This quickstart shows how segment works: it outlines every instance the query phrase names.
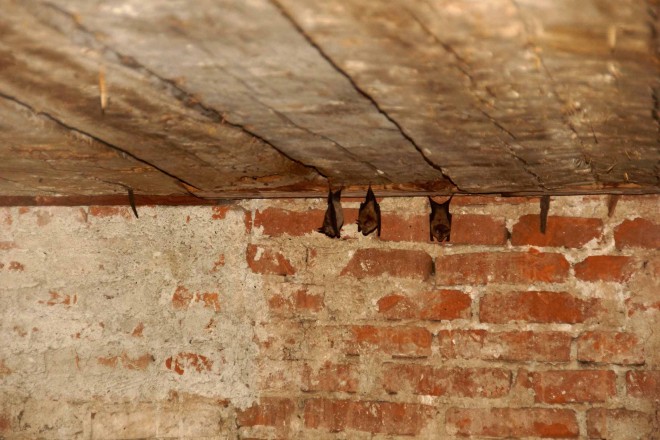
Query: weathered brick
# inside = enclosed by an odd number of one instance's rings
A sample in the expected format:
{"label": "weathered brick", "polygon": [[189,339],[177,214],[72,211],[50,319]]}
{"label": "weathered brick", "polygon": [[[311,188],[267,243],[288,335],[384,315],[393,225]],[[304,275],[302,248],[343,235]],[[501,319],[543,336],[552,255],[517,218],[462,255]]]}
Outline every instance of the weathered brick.
{"label": "weathered brick", "polygon": [[438,335],[441,355],[446,358],[478,359],[512,361],[538,361],[565,362],[570,359],[571,334],[560,332],[541,332],[537,331],[505,332],[494,332],[483,330],[442,330]]}
{"label": "weathered brick", "polygon": [[102,206],[89,206],[88,214],[94,217],[101,217],[99,218],[108,217],[120,216],[126,219],[130,219],[134,216],[128,207]]}
{"label": "weathered brick", "polygon": [[599,299],[592,298],[584,300],[565,292],[530,291],[523,292],[489,293],[481,298],[479,315],[481,322],[498,323],[505,323],[513,321],[519,321],[539,323],[579,323],[598,315],[603,309]]}
{"label": "weathered brick", "polygon": [[439,285],[462,285],[496,283],[519,283],[526,284],[538,282],[560,282],[565,280],[568,274],[569,264],[565,258],[559,254],[535,252],[531,251],[526,253],[517,252],[513,253],[507,253],[503,252],[491,253],[486,252],[450,255],[443,255],[436,258],[436,280]]}
{"label": "weathered brick", "polygon": [[174,309],[187,309],[191,304],[196,303],[202,304],[206,308],[212,309],[216,312],[220,312],[219,294],[216,292],[192,292],[185,287],[180,285],[176,289],[172,296],[171,302]]}
{"label": "weathered brick", "polygon": [[451,229],[451,243],[457,244],[480,245],[504,245],[507,241],[507,232],[504,218],[495,218],[487,215],[465,214],[453,215]]}
{"label": "weathered brick", "polygon": [[651,438],[654,429],[651,415],[644,413],[621,408],[621,409],[592,408],[587,411],[587,435],[591,439],[633,440]]}
{"label": "weathered brick", "polygon": [[628,280],[634,272],[635,268],[631,257],[623,256],[590,256],[574,266],[575,274],[577,278],[587,281],[602,281],[623,282]]}
{"label": "weathered brick", "polygon": [[304,416],[305,426],[309,428],[323,429],[332,432],[340,432],[351,430],[394,435],[417,435],[425,426],[435,410],[430,406],[412,403],[402,403],[375,401],[361,401],[318,399],[312,399],[305,402]]}
{"label": "weathered brick", "polygon": [[263,274],[286,275],[292,275],[296,273],[295,269],[286,257],[280,252],[274,249],[271,249],[261,246],[249,244],[247,248],[246,256],[248,265],[253,272]]}
{"label": "weathered brick", "polygon": [[627,394],[635,397],[653,399],[656,401],[660,401],[660,370],[649,370],[645,371],[628,371],[626,374],[626,382]]}
{"label": "weathered brick", "polygon": [[308,364],[304,364],[302,375],[303,391],[310,391],[347,392],[354,393],[357,391],[358,383],[359,382],[357,365],[347,363],[337,364],[326,361],[319,369],[315,368]]}
{"label": "weathered brick", "polygon": [[381,240],[401,242],[403,241],[416,242],[429,242],[430,237],[429,232],[429,215],[421,215],[401,216],[394,213],[387,212],[382,215],[381,221],[382,225],[381,232]]}
{"label": "weathered brick", "polygon": [[636,218],[633,220],[624,220],[614,231],[614,236],[617,250],[628,247],[636,247],[652,249],[656,249],[660,248],[660,225],[646,219],[640,218]]}
{"label": "weathered brick", "polygon": [[370,249],[358,249],[344,269],[342,270],[341,275],[353,276],[357,278],[385,275],[396,277],[428,279],[432,273],[433,267],[433,262],[431,257],[424,251],[412,250],[405,250],[393,249],[389,250],[372,248]]}
{"label": "weathered brick", "polygon": [[535,214],[521,216],[518,222],[514,226],[512,232],[511,242],[514,246],[525,245],[576,248],[583,247],[588,241],[601,237],[603,225],[602,220],[595,218],[569,217],[548,216],[545,234],[540,232],[540,216]]}
{"label": "weathered brick", "polygon": [[449,408],[446,413],[446,429],[449,434],[464,436],[479,436],[501,438],[539,437],[546,438],[569,438],[578,437],[579,429],[575,414],[572,410],[562,409],[530,408]]}
{"label": "weathered brick", "polygon": [[211,371],[214,362],[207,357],[200,354],[186,352],[182,352],[166,359],[165,364],[166,368],[171,370],[182,376],[187,371],[191,371],[199,373]]}
{"label": "weathered brick", "polygon": [[290,315],[294,315],[312,313],[316,313],[322,310],[324,306],[324,296],[322,291],[312,292],[307,287],[301,287],[290,293],[282,292],[273,295],[268,298],[268,304],[271,311],[277,314]]}
{"label": "weathered brick", "polygon": [[317,209],[302,211],[293,211],[276,208],[267,208],[263,210],[256,210],[254,218],[254,227],[258,228],[262,228],[263,234],[270,236],[279,236],[283,235],[300,236],[314,232],[320,227],[323,222],[325,211]]}
{"label": "weathered brick", "polygon": [[508,394],[510,388],[511,372],[506,370],[490,368],[435,368],[431,366],[414,364],[386,364],[384,373],[383,386],[388,393],[396,393],[408,390],[417,395],[423,395],[461,397],[480,397],[491,398],[502,397]]}
{"label": "weathered brick", "polygon": [[8,266],[8,270],[22,272],[25,270],[25,266],[23,263],[15,261],[11,261]]}
{"label": "weathered brick", "polygon": [[0,413],[0,433],[9,433],[12,429],[12,427],[11,418],[9,414],[4,414]]}
{"label": "weathered brick", "polygon": [[101,365],[107,366],[113,368],[119,366],[129,370],[146,370],[147,368],[155,359],[152,354],[146,353],[140,356],[131,357],[126,353],[122,353],[121,355],[109,356],[102,356],[97,358],[97,362]]}
{"label": "weathered brick", "polygon": [[407,319],[419,319],[439,321],[440,320],[450,320],[470,317],[471,299],[469,295],[461,291],[449,290],[438,290],[424,293],[409,297],[402,295],[394,294],[383,297],[377,302],[378,308],[378,312],[387,318],[392,320]]}
{"label": "weathered brick", "polygon": [[615,332],[592,331],[581,334],[577,340],[577,360],[583,362],[589,362],[622,364],[631,365],[644,363],[644,351],[642,343],[636,335],[631,333]]}
{"label": "weathered brick", "polygon": [[1,359],[0,357],[0,378],[4,377],[2,376],[7,376],[12,373],[12,371],[5,363],[4,359]]}
{"label": "weathered brick", "polygon": [[245,410],[237,412],[237,424],[240,426],[271,426],[279,428],[284,428],[289,426],[291,422],[291,418],[295,410],[295,403],[292,399],[283,398],[265,397],[260,399],[259,403]]}
{"label": "weathered brick", "polygon": [[420,327],[385,327],[363,326],[355,326],[350,329],[350,335],[346,349],[347,354],[356,355],[371,351],[375,351],[390,355],[397,357],[428,357],[431,353],[431,347],[432,335],[427,329]]}
{"label": "weathered brick", "polygon": [[49,300],[39,300],[38,303],[43,304],[50,306],[60,305],[63,306],[68,307],[77,303],[78,299],[77,294],[64,294],[54,291],[49,291]]}
{"label": "weathered brick", "polygon": [[616,376],[613,371],[603,370],[574,370],[570,371],[550,371],[534,372],[529,374],[530,383],[535,393],[535,402],[560,404],[565,403],[588,402],[606,402],[616,394]]}

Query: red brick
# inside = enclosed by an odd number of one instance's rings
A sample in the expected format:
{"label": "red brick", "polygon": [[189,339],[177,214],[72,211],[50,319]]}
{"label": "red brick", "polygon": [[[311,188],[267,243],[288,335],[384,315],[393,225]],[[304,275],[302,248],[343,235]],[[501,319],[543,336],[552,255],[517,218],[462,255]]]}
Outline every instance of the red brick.
{"label": "red brick", "polygon": [[304,417],[306,428],[324,429],[331,432],[340,432],[351,430],[394,435],[417,435],[424,428],[431,416],[436,411],[433,407],[419,404],[371,401],[330,400],[328,399],[312,399],[305,402]]}
{"label": "red brick", "polygon": [[511,253],[483,253],[454,254],[436,257],[436,280],[439,285],[464,285],[495,283],[516,283],[529,284],[537,282],[560,282],[565,280],[568,274],[569,264],[563,256],[559,254],[534,252],[523,253],[519,252]]}
{"label": "red brick", "polygon": [[600,237],[602,233],[603,224],[600,219],[593,218],[549,216],[547,219],[547,225],[545,234],[540,232],[540,216],[536,214],[527,215],[521,216],[518,222],[513,226],[511,241],[514,246],[525,245],[576,248],[582,247],[591,240]]}
{"label": "red brick", "polygon": [[602,309],[600,300],[594,298],[583,300],[565,292],[525,291],[526,292],[487,293],[481,300],[479,314],[481,322],[500,323],[505,323],[513,321],[519,321],[539,323],[579,323],[598,314]]}
{"label": "red brick", "polygon": [[451,243],[458,244],[485,245],[502,245],[507,243],[507,233],[504,218],[495,218],[487,215],[465,214],[453,215],[451,229]]}
{"label": "red brick", "polygon": [[440,353],[446,358],[478,359],[512,361],[538,361],[561,362],[569,361],[571,338],[570,334],[561,332],[534,332],[530,331],[514,332],[492,332],[484,330],[443,330],[438,333],[440,348]]}
{"label": "red brick", "polygon": [[379,313],[389,319],[395,320],[404,319],[419,319],[439,321],[466,318],[470,318],[471,299],[469,295],[460,291],[450,290],[440,290],[438,291],[426,292],[411,298],[406,297],[402,295],[389,295],[382,298],[377,303]]}
{"label": "red brick", "polygon": [[395,277],[414,278],[428,279],[432,273],[433,267],[433,262],[431,257],[424,251],[412,250],[403,250],[395,249],[389,250],[388,249],[358,249],[353,256],[345,268],[342,270],[341,275],[347,275],[361,278],[373,276],[388,275]]}
{"label": "red brick", "polygon": [[266,397],[260,399],[259,403],[245,410],[237,412],[237,422],[239,426],[271,426],[279,428],[284,428],[290,425],[292,416],[295,410],[295,402],[289,399],[283,398],[270,398]]}
{"label": "red brick", "polygon": [[195,371],[199,373],[211,371],[213,364],[213,362],[205,356],[199,354],[182,352],[172,357],[167,358],[164,365],[169,369],[175,371],[177,374],[182,375],[187,371]]}
{"label": "red brick", "polygon": [[457,434],[461,436],[479,436],[501,438],[539,437],[546,438],[569,438],[578,437],[579,429],[575,414],[572,410],[560,409],[532,408],[448,408],[446,415],[447,433],[452,434]]}
{"label": "red brick", "polygon": [[253,272],[263,274],[286,275],[291,275],[295,274],[296,270],[281,252],[256,245],[248,245],[246,256],[248,265]]}
{"label": "red brick", "polygon": [[628,280],[635,270],[632,258],[624,256],[591,256],[574,266],[576,277],[586,281],[602,281],[623,282]]}
{"label": "red brick", "polygon": [[417,242],[429,242],[429,215],[421,215],[401,216],[390,212],[382,214],[381,222],[382,226],[380,240],[402,242],[402,241]]}
{"label": "red brick", "polygon": [[347,354],[358,355],[373,350],[397,357],[428,357],[431,353],[431,347],[432,335],[427,329],[419,327],[384,327],[362,326],[355,326],[351,328],[351,335],[348,341],[346,350]]}
{"label": "red brick", "polygon": [[630,371],[626,373],[626,386],[628,395],[640,398],[646,398],[653,399],[656,401],[660,401],[660,370],[650,370],[648,371]]}
{"label": "red brick", "polygon": [[615,409],[593,408],[588,410],[587,415],[587,431],[589,439],[605,439],[628,440],[646,438],[650,439],[653,432],[652,416],[638,411],[633,411],[625,409]]}
{"label": "red brick", "polygon": [[508,394],[510,388],[511,372],[506,370],[489,368],[435,368],[431,366],[414,364],[387,364],[385,367],[383,387],[389,394],[409,390],[416,395],[424,395],[458,397],[480,397],[491,398],[502,397]]}
{"label": "red brick", "polygon": [[529,373],[531,386],[535,393],[535,402],[560,404],[582,402],[606,402],[616,394],[616,374],[612,371],[586,370],[577,370],[573,371],[546,371]]}
{"label": "red brick", "polygon": [[353,393],[357,392],[358,382],[358,370],[356,366],[352,364],[336,364],[326,361],[320,368],[316,369],[308,364],[304,364],[302,376],[303,390],[308,391],[348,392]]}
{"label": "red brick", "polygon": [[270,236],[280,236],[286,234],[292,236],[300,236],[314,232],[320,227],[323,222],[325,211],[317,209],[304,211],[292,211],[276,208],[267,208],[263,210],[256,210],[254,218],[254,227],[258,228],[261,227],[264,234]]}
{"label": "red brick", "polygon": [[644,350],[640,340],[634,333],[592,331],[581,334],[577,340],[577,360],[583,362],[593,362],[631,365],[644,363]]}
{"label": "red brick", "polygon": [[617,250],[627,247],[638,247],[652,249],[660,249],[660,225],[652,222],[646,219],[636,218],[633,220],[624,220],[614,231],[614,236]]}
{"label": "red brick", "polygon": [[227,205],[222,205],[220,206],[216,206],[212,207],[212,219],[217,220],[221,220],[225,218],[227,214],[232,207],[233,206]]}
{"label": "red brick", "polygon": [[269,308],[275,312],[284,312],[288,313],[305,312],[318,312],[322,310],[324,306],[324,296],[321,294],[312,294],[306,288],[301,288],[292,293],[290,296],[279,294],[274,295],[268,299]]}

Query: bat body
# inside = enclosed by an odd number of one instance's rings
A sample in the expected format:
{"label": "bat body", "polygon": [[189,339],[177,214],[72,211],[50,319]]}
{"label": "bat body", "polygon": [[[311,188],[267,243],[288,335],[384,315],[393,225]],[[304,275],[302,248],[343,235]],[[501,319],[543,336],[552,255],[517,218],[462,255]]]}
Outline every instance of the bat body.
{"label": "bat body", "polygon": [[545,234],[547,224],[547,220],[550,204],[550,196],[545,195],[541,197],[540,204],[540,232]]}
{"label": "bat body", "polygon": [[357,223],[359,232],[366,236],[370,234],[376,229],[378,236],[380,236],[381,230],[381,218],[380,207],[370,186],[369,187],[365,202],[360,204],[360,205]]}
{"label": "bat body", "polygon": [[452,196],[445,203],[438,203],[434,201],[429,196],[429,201],[431,206],[430,223],[430,242],[435,239],[439,242],[450,241],[451,222],[452,216],[449,211],[449,207]]}
{"label": "bat body", "polygon": [[333,193],[331,189],[329,189],[328,198],[327,202],[328,206],[325,215],[322,227],[317,230],[331,238],[340,238],[340,231],[343,224],[343,212],[340,201],[341,197],[341,189]]}

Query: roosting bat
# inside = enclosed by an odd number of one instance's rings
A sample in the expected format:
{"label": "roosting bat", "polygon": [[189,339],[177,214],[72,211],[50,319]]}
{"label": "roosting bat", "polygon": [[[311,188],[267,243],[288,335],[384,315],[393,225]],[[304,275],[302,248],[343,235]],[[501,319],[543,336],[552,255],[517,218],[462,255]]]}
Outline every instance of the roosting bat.
{"label": "roosting bat", "polygon": [[340,238],[340,231],[343,224],[343,212],[340,201],[341,197],[341,189],[333,193],[331,189],[329,189],[328,198],[327,202],[328,206],[325,215],[322,227],[317,230],[331,238]]}
{"label": "roosting bat", "polygon": [[430,242],[437,238],[437,242],[450,241],[451,222],[452,216],[449,210],[449,206],[452,196],[445,203],[438,203],[434,201],[429,196],[429,201],[431,206],[430,223]]}
{"label": "roosting bat", "polygon": [[540,232],[545,234],[547,224],[547,220],[550,204],[550,196],[546,195],[541,197],[540,204]]}
{"label": "roosting bat", "polygon": [[374,194],[370,186],[369,186],[365,202],[360,204],[360,205],[357,223],[359,232],[366,236],[370,234],[377,229],[377,235],[380,236],[381,230],[381,216],[379,204],[377,202]]}

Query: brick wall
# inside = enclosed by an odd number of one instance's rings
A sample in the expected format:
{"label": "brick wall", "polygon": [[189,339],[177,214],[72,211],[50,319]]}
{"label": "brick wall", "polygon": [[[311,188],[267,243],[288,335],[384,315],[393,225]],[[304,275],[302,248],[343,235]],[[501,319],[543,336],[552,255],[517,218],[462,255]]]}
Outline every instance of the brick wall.
{"label": "brick wall", "polygon": [[324,208],[322,200],[246,201],[219,207],[141,207],[139,220],[125,207],[66,207],[0,208],[0,438],[398,438],[591,438],[598,439],[659,438],[660,386],[660,197],[622,197],[612,217],[607,216],[607,197],[553,198],[546,235],[538,234],[538,198],[454,197],[452,244],[428,243],[427,201],[422,198],[382,200],[383,232],[381,239],[359,236],[354,223],[359,200],[344,200],[347,223],[342,240],[332,240],[313,231],[321,224]]}

